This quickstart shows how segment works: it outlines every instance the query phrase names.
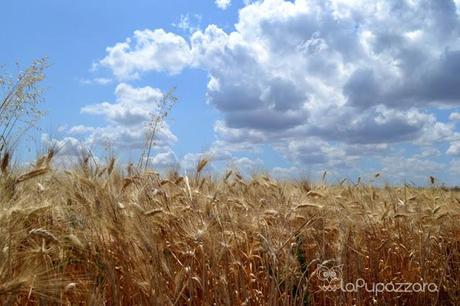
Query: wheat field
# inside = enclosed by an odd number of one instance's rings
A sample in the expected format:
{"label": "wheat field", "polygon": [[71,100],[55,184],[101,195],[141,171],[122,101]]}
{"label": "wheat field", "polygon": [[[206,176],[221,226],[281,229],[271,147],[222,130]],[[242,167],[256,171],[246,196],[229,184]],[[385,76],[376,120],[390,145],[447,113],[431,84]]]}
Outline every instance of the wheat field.
{"label": "wheat field", "polygon": [[[8,154],[1,160],[0,206],[0,305],[338,305],[460,305],[460,224],[460,194],[443,188],[375,187],[364,185],[337,185],[311,184],[306,181],[277,181],[265,175],[244,178],[234,171],[229,171],[217,179],[204,173],[207,161],[200,161],[195,173],[180,177],[175,171],[163,177],[153,171],[138,173],[132,166],[125,170],[112,158],[104,165],[98,165],[87,157],[68,170],[54,168],[52,162],[55,152],[51,150],[28,168],[13,167]],[[377,294],[365,291],[351,292],[319,290],[318,265],[343,265],[343,280],[350,281],[361,278],[368,282],[434,282],[438,287],[437,292],[409,293],[381,292]]]}

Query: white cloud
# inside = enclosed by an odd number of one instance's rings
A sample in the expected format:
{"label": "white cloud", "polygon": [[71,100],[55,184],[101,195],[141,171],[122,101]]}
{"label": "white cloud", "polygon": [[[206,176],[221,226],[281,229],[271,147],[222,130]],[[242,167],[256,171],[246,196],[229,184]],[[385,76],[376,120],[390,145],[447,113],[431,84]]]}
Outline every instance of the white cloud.
{"label": "white cloud", "polygon": [[92,84],[101,85],[107,85],[112,83],[113,81],[113,79],[109,78],[94,78],[92,79],[85,79],[81,80],[81,83],[85,85],[94,85]]}
{"label": "white cloud", "polygon": [[460,156],[460,141],[456,141],[451,143],[446,153],[449,155],[454,156]]}
{"label": "white cloud", "polygon": [[[135,31],[134,37],[107,49],[107,55],[99,64],[109,67],[118,78],[135,78],[148,71],[178,73],[186,68],[198,68],[208,71],[207,102],[221,113],[221,119],[215,123],[215,132],[219,142],[247,147],[269,144],[288,159],[296,163],[327,165],[349,164],[366,155],[355,148],[371,153],[372,147],[387,150],[389,145],[401,143],[423,146],[452,142],[458,137],[454,124],[439,121],[433,110],[440,106],[451,108],[460,105],[460,23],[456,5],[452,1],[342,0],[266,0],[247,3],[239,12],[239,17],[233,31],[226,31],[216,25],[209,25],[203,30],[195,30],[188,39],[162,30]],[[139,115],[134,108],[122,115],[118,105],[100,104],[84,111],[101,114],[100,106],[111,121],[121,122],[121,118]],[[455,145],[451,144],[447,154],[455,154]],[[460,115],[452,112],[450,120],[459,120]],[[417,161],[407,160],[416,166],[422,157],[418,157]]]}
{"label": "white cloud", "polygon": [[262,168],[263,164],[264,164],[262,160],[258,158],[254,159],[251,159],[247,157],[240,157],[238,158],[234,158],[230,160],[227,164],[227,168],[232,168],[237,170],[241,173],[245,175],[250,175],[259,172]]}
{"label": "white cloud", "polygon": [[81,109],[82,113],[97,115],[101,115],[107,118],[110,122],[125,125],[135,125],[140,122],[148,120],[152,112],[157,110],[159,103],[163,96],[162,92],[159,90],[151,87],[135,88],[125,83],[121,83],[116,87],[115,92],[117,99],[116,103],[103,102],[98,104],[88,105]]}
{"label": "white cloud", "polygon": [[163,170],[168,170],[176,168],[179,164],[178,160],[175,153],[173,151],[169,150],[168,151],[162,152],[161,152],[150,158],[150,160],[149,165],[153,167],[154,169]]}
{"label": "white cloud", "polygon": [[192,59],[189,46],[185,39],[175,34],[166,32],[162,29],[158,29],[153,31],[147,29],[142,31],[135,31],[133,39],[129,38],[124,41],[107,48],[107,55],[99,63],[99,65],[110,68],[116,77],[120,79],[134,79],[139,78],[141,72],[151,71],[166,72],[172,74],[176,74],[182,71],[183,68],[189,65]]}
{"label": "white cloud", "polygon": [[182,15],[180,17],[178,22],[171,24],[175,27],[183,31],[185,31],[191,33],[200,30],[201,23],[202,19],[202,16],[198,14],[191,15],[189,14]]}
{"label": "white cloud", "polygon": [[[72,167],[79,163],[81,157],[89,151],[87,144],[73,137],[65,137],[60,139],[53,138],[49,135],[45,133],[41,135],[41,139],[42,145],[46,148],[53,148],[58,150],[52,161],[54,166],[63,168]],[[100,161],[96,155],[92,157],[98,162]]]}
{"label": "white cloud", "polygon": [[92,132],[96,129],[93,127],[81,125],[76,125],[78,126],[74,126],[69,129],[61,130],[61,132],[67,131],[70,134],[83,134]]}
{"label": "white cloud", "polygon": [[231,4],[231,0],[215,0],[215,5],[216,3],[217,7],[223,10],[226,10]]}
{"label": "white cloud", "polygon": [[181,15],[178,23],[173,23],[173,26],[185,31],[185,30],[189,31],[191,27],[190,23],[190,19],[189,15]]}
{"label": "white cloud", "polygon": [[382,168],[381,172],[392,184],[409,183],[421,184],[428,183],[429,176],[438,177],[438,174],[441,174],[446,170],[444,165],[434,160],[422,158],[418,156],[402,157],[404,156],[389,156],[381,159]]}
{"label": "white cloud", "polygon": [[[163,93],[158,89],[149,86],[137,88],[127,84],[121,83],[116,87],[115,92],[116,100],[114,103],[106,102],[84,106],[80,111],[83,113],[102,117],[103,125],[97,127],[80,125],[72,127],[67,131],[71,134],[86,134],[85,142],[89,144],[106,144],[112,146],[136,149],[142,148],[145,139],[146,125],[150,119],[152,114],[158,112],[159,106],[163,98]],[[171,132],[167,123],[166,123],[157,130],[157,141],[156,145],[159,147],[165,147],[169,146],[177,141],[177,137]]]}
{"label": "white cloud", "polygon": [[432,158],[436,157],[441,156],[441,153],[439,149],[432,147],[426,147],[428,148],[423,148],[423,150],[420,155],[423,158]]}
{"label": "white cloud", "polygon": [[449,120],[454,121],[460,121],[460,113],[458,112],[452,112],[449,116]]}
{"label": "white cloud", "polygon": [[453,177],[453,181],[456,186],[458,186],[458,177],[460,174],[460,160],[458,159],[453,159],[449,164],[449,171],[450,173]]}
{"label": "white cloud", "polygon": [[[258,169],[263,166],[263,161],[257,157],[252,159],[245,156],[241,156],[241,153],[246,153],[251,154],[258,153],[258,150],[251,144],[240,143],[234,144],[229,144],[220,140],[216,140],[209,149],[199,153],[187,153],[181,160],[181,168],[187,171],[194,171],[200,159],[205,159],[209,161],[208,170],[223,170],[227,168],[239,169],[244,174],[251,174],[252,171]],[[234,156],[236,152],[240,156]]]}
{"label": "white cloud", "polygon": [[277,179],[284,180],[289,180],[296,179],[302,176],[301,175],[301,174],[298,167],[291,167],[287,168],[279,167],[274,167],[270,172],[271,176],[272,176]]}
{"label": "white cloud", "polygon": [[82,153],[85,148],[85,146],[82,142],[75,138],[71,137],[66,137],[60,140],[53,138],[49,135],[45,133],[41,135],[41,140],[44,146],[48,148],[54,148],[58,149],[59,155],[69,156],[73,156],[75,157]]}

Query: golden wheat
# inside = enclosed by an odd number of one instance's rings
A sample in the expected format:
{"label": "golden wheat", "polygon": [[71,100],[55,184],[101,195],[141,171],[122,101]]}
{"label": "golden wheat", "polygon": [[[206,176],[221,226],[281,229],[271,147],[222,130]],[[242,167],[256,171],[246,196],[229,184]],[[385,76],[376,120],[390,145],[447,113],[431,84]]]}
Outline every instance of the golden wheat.
{"label": "golden wheat", "polygon": [[[460,193],[432,186],[428,188],[380,188],[343,182],[336,186],[317,185],[306,182],[281,182],[262,175],[247,179],[234,171],[228,171],[220,180],[200,175],[208,162],[201,159],[194,174],[181,176],[173,172],[164,178],[153,172],[140,173],[131,167],[125,173],[112,158],[105,167],[95,166],[89,158],[82,160],[80,166],[66,172],[50,168],[52,156],[39,159],[32,170],[11,169],[9,156],[2,160],[0,186],[0,304],[89,305],[454,305],[460,305],[460,280]],[[406,293],[321,291],[318,265],[343,266],[343,280],[351,283],[360,277],[369,283],[418,282],[435,283],[440,287],[438,292]]]}

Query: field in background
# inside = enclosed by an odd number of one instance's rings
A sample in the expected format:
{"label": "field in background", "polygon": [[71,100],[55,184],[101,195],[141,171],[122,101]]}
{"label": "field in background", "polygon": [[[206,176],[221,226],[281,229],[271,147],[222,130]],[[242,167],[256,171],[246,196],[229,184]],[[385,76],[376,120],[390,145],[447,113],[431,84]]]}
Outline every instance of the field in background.
{"label": "field in background", "polygon": [[[152,172],[140,174],[131,169],[121,171],[112,159],[104,166],[97,166],[87,158],[70,171],[51,170],[52,150],[28,170],[10,169],[8,156],[1,161],[0,199],[0,301],[2,305],[49,304],[78,305],[368,305],[460,305],[460,259],[460,194],[436,188],[425,189],[403,188],[375,188],[368,186],[313,186],[305,182],[278,182],[265,175],[246,179],[231,171],[221,179],[206,178],[201,171],[207,162],[202,161],[193,175],[182,177],[173,173],[164,179]],[[361,278],[368,282],[434,282],[439,288],[439,292],[409,293],[382,292],[376,295],[364,290],[357,292],[326,292],[320,289],[322,280],[317,269],[322,265],[343,266],[341,276],[346,283]]]}

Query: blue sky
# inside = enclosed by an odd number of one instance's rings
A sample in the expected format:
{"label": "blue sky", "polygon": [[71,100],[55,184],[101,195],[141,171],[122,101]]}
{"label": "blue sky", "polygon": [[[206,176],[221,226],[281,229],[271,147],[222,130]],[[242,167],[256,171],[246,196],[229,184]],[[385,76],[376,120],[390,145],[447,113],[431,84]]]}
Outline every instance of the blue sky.
{"label": "blue sky", "polygon": [[26,156],[38,146],[58,142],[65,147],[61,154],[70,158],[85,146],[102,153],[109,144],[125,160],[137,158],[142,142],[144,122],[155,108],[162,95],[174,86],[179,100],[167,125],[161,131],[157,149],[151,162],[158,169],[173,167],[189,168],[203,155],[210,157],[217,172],[223,167],[237,167],[247,172],[264,170],[278,176],[303,176],[318,177],[327,169],[332,180],[361,177],[370,178],[378,171],[387,182],[412,181],[423,185],[430,174],[449,184],[459,184],[460,140],[458,131],[460,95],[460,35],[459,3],[453,0],[375,0],[299,0],[293,1],[275,0],[255,1],[229,0],[167,1],[16,1],[2,1],[0,63],[12,71],[17,60],[26,65],[36,58],[46,56],[52,64],[47,73],[44,109],[49,113],[41,123],[41,131],[33,134],[36,141],[25,144],[20,155]]}

